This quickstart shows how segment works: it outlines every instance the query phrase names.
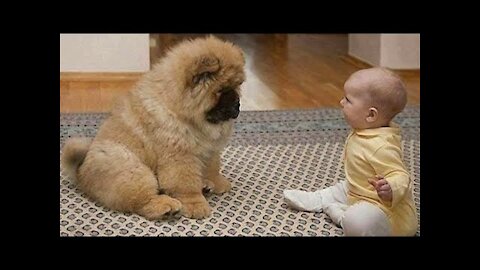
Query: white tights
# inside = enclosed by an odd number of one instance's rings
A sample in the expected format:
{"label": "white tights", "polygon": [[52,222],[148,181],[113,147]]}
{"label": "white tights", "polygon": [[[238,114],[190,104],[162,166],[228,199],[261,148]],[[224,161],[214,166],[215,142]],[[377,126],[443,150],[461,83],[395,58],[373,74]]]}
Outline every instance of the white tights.
{"label": "white tights", "polygon": [[391,235],[391,225],[385,213],[377,206],[371,203],[364,201],[359,202],[351,206],[347,206],[347,186],[346,181],[341,181],[333,186],[313,192],[309,192],[298,190],[284,190],[284,196],[287,203],[293,208],[303,211],[307,211],[318,212],[322,210],[331,218],[334,223],[341,226],[344,230],[345,236],[387,236]]}

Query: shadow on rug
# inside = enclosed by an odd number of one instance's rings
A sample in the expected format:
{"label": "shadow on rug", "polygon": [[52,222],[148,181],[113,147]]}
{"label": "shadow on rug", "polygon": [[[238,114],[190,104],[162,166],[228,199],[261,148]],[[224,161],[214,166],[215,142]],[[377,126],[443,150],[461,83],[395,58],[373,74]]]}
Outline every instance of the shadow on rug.
{"label": "shadow on rug", "polygon": [[[90,200],[60,173],[60,236],[343,236],[343,230],[335,225],[323,212],[317,213],[301,212],[288,208],[283,200],[283,189],[300,189],[312,191],[332,185],[345,178],[341,158],[344,142],[349,130],[339,109],[318,109],[313,110],[269,111],[243,111],[236,121],[235,132],[222,155],[222,168],[221,173],[231,180],[232,188],[230,192],[221,196],[211,195],[207,197],[212,209],[212,215],[208,218],[201,220],[182,218],[175,220],[149,221],[135,214],[126,214],[110,210]],[[394,120],[402,127],[404,161],[414,181],[414,197],[420,221],[420,110],[418,106],[410,106]],[[62,147],[66,138],[74,136],[95,136],[98,128],[109,114],[60,114],[60,146]],[[419,226],[417,235],[421,235]]]}

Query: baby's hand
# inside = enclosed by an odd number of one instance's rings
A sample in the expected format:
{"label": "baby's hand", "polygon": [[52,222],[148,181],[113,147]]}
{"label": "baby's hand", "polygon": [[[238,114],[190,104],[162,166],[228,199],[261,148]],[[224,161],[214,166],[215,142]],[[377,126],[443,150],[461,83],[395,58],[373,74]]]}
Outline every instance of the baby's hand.
{"label": "baby's hand", "polygon": [[384,178],[384,177],[380,175],[377,175],[373,178],[368,179],[368,182],[372,185],[373,185],[378,195],[383,201],[392,202],[393,193],[391,187],[388,183]]}

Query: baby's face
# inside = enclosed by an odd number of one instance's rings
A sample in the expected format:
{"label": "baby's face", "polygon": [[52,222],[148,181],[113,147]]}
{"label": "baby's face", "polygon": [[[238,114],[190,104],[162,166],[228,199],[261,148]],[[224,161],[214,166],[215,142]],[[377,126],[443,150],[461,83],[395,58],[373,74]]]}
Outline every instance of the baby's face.
{"label": "baby's face", "polygon": [[340,101],[345,119],[350,126],[355,129],[363,129],[368,127],[368,124],[366,120],[368,116],[370,107],[369,98],[365,88],[369,86],[365,78],[357,74],[353,74],[344,84],[344,96]]}

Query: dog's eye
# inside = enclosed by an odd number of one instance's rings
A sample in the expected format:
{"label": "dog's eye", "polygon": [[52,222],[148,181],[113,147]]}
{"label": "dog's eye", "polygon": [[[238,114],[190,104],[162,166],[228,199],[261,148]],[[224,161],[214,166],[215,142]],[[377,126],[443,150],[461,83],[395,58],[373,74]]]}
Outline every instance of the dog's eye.
{"label": "dog's eye", "polygon": [[223,88],[217,93],[223,94],[221,93],[226,93],[233,90],[232,88],[226,87],[224,88]]}
{"label": "dog's eye", "polygon": [[199,82],[204,82],[209,79],[211,78],[213,73],[209,72],[206,72],[202,73],[198,75],[196,75],[193,79],[193,83],[196,84],[201,83]]}
{"label": "dog's eye", "polygon": [[233,89],[229,87],[225,87],[221,89],[214,94],[218,97],[219,97],[233,90]]}

